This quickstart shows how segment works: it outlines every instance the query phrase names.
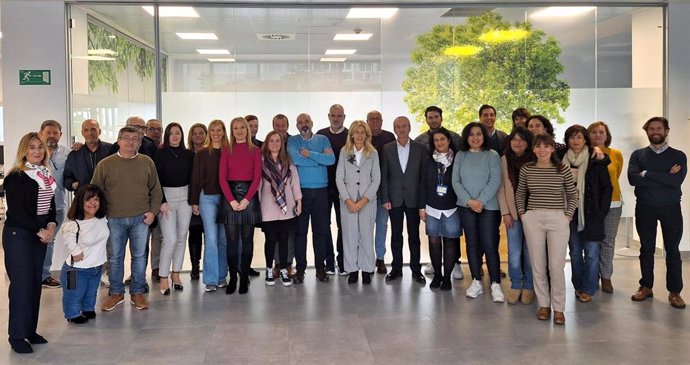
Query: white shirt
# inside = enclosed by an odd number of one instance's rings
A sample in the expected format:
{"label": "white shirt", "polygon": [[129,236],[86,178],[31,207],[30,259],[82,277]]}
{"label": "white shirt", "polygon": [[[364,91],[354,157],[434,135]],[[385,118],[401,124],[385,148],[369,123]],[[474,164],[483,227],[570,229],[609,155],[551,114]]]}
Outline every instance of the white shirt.
{"label": "white shirt", "polygon": [[[99,266],[106,262],[107,258],[106,253],[106,247],[109,235],[109,230],[106,218],[93,218],[86,220],[78,220],[78,224],[74,221],[69,221],[64,224],[62,230],[63,238],[69,254],[66,260],[66,264],[70,265],[71,256],[78,255],[83,253],[84,257],[80,262],[74,262],[73,266],[77,268],[91,268]],[[79,230],[79,238],[75,236]]]}
{"label": "white shirt", "polygon": [[411,141],[409,139],[407,143],[404,147],[397,140],[396,142],[398,155],[401,168],[402,172],[405,173],[407,164],[409,159]]}
{"label": "white shirt", "polygon": [[360,166],[361,159],[363,154],[363,150],[364,147],[361,148],[363,149],[358,150],[355,147],[354,150],[354,154],[357,167],[358,166]]}
{"label": "white shirt", "polygon": [[426,204],[425,208],[426,214],[436,219],[441,219],[441,215],[446,215],[444,216],[448,217],[452,216],[456,211],[457,207],[450,209],[444,210],[440,210],[432,207]]}

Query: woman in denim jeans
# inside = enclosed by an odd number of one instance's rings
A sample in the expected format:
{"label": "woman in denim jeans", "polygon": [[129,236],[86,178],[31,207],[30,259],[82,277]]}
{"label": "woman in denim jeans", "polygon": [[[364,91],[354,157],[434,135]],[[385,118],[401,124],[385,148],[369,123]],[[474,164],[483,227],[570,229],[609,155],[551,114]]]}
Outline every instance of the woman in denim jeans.
{"label": "woman in denim jeans", "polygon": [[[107,261],[106,250],[109,232],[106,216],[107,207],[104,193],[95,185],[87,184],[78,189],[67,215],[69,221],[63,226],[62,233],[69,256],[62,267],[60,278],[63,292],[63,311],[68,323],[83,324],[96,317],[95,307],[102,269],[102,265]],[[67,272],[71,269],[77,272],[76,288],[68,288]]]}
{"label": "woman in denim jeans", "polygon": [[204,229],[203,281],[206,286],[206,292],[215,292],[218,287],[225,287],[228,270],[226,258],[226,242],[224,226],[217,223],[217,217],[221,206],[222,196],[218,178],[218,171],[221,149],[229,145],[225,126],[223,120],[213,120],[208,127],[209,133],[204,148],[196,153],[192,171],[190,186],[190,199],[193,214],[201,216]]}
{"label": "woman in denim jeans", "polygon": [[501,159],[503,180],[498,192],[498,199],[507,233],[508,246],[509,274],[511,286],[506,299],[509,304],[516,304],[519,300],[524,304],[529,304],[533,301],[534,295],[531,266],[528,251],[525,240],[522,224],[517,213],[515,194],[518,185],[519,173],[522,166],[535,158],[531,152],[533,136],[531,132],[524,127],[515,127],[511,133],[505,140],[505,154]]}

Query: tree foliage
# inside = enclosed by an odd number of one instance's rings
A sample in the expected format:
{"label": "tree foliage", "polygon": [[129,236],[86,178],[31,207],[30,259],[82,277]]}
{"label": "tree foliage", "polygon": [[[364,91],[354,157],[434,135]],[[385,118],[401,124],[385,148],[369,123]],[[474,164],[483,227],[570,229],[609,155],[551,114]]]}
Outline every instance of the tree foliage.
{"label": "tree foliage", "polygon": [[110,32],[104,28],[94,23],[88,23],[88,48],[91,50],[111,50],[116,52],[115,61],[105,61],[89,60],[89,87],[92,91],[101,86],[104,86],[116,94],[118,92],[119,84],[117,78],[117,73],[121,72],[132,66],[137,75],[142,81],[147,78],[152,78],[154,75],[155,63],[155,54],[151,50],[143,48],[129,41]]}
{"label": "tree foliage", "polygon": [[[544,32],[533,28],[529,22],[509,23],[496,13],[488,12],[480,16],[470,17],[465,24],[454,25],[446,24],[434,26],[431,31],[417,37],[416,47],[411,54],[413,66],[408,69],[402,87],[406,92],[405,101],[418,122],[424,123],[424,108],[435,104],[443,109],[444,127],[457,131],[470,122],[478,119],[478,110],[481,104],[492,104],[497,110],[497,128],[507,131],[512,127],[511,114],[516,107],[525,107],[534,113],[539,113],[558,123],[564,123],[561,113],[568,107],[570,90],[568,84],[558,76],[565,70],[559,59],[562,50],[556,38],[546,36]],[[480,35],[493,30],[524,29],[528,35],[520,40],[486,43],[479,39]],[[452,46],[477,46],[481,48],[480,52],[471,56],[446,56],[443,51]]]}

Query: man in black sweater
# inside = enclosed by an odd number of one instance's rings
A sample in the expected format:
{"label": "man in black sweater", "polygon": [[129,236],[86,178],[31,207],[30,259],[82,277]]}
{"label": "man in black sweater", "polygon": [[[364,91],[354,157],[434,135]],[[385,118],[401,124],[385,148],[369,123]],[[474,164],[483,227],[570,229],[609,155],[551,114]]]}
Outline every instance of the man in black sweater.
{"label": "man in black sweater", "polygon": [[671,307],[682,309],[686,306],[680,294],[683,286],[681,259],[679,247],[683,229],[683,221],[680,204],[681,194],[681,186],[687,174],[687,158],[683,152],[670,147],[666,141],[670,129],[668,120],[663,117],[652,117],[643,126],[650,143],[648,147],[636,150],[632,154],[629,162],[628,177],[630,185],[634,186],[637,201],[635,210],[636,226],[641,246],[639,259],[641,271],[640,289],[630,298],[634,301],[641,301],[653,297],[654,267],[654,256],[656,243],[657,221],[661,223],[667,270],[666,281]]}

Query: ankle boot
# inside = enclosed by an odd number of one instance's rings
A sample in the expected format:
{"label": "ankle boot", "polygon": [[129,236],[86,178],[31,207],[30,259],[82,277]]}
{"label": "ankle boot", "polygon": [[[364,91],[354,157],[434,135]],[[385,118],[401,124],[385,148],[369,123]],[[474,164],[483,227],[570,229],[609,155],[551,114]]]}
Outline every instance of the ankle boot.
{"label": "ankle boot", "polygon": [[248,292],[249,280],[248,275],[244,274],[243,274],[240,279],[239,292],[239,294],[245,294]]}
{"label": "ankle boot", "polygon": [[230,276],[230,280],[229,284],[226,289],[226,294],[231,295],[229,294],[233,294],[236,291],[237,287],[237,274],[235,273],[231,273]]}
{"label": "ankle boot", "polygon": [[199,262],[193,262],[192,265],[191,273],[190,274],[190,278],[193,280],[199,280],[200,276]]}

